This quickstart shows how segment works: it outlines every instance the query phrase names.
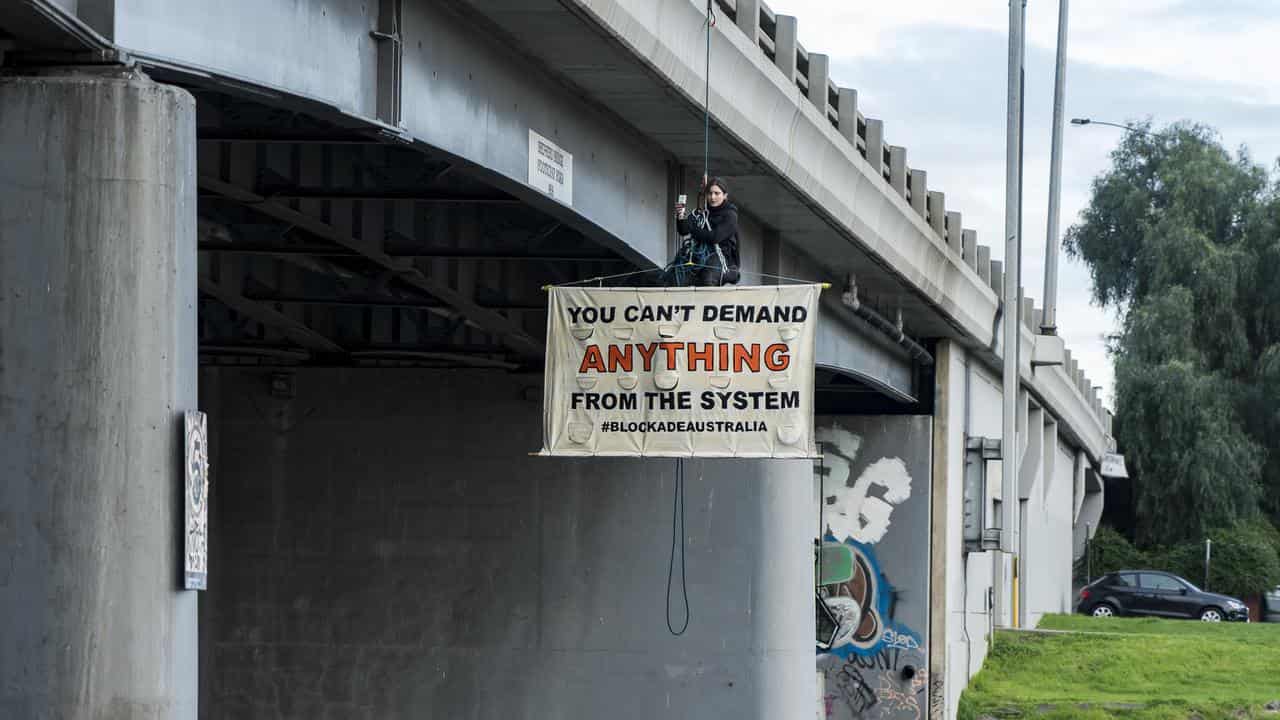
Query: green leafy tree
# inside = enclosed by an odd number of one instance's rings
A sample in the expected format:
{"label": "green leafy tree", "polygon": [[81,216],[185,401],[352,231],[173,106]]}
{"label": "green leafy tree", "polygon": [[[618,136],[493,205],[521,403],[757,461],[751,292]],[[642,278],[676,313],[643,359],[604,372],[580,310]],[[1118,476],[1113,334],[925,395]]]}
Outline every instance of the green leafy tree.
{"label": "green leafy tree", "polygon": [[1091,202],[1063,240],[1068,253],[1085,261],[1091,271],[1095,301],[1119,311],[1123,328],[1110,347],[1116,374],[1116,435],[1131,464],[1135,485],[1138,545],[1152,546],[1202,540],[1210,531],[1257,517],[1260,509],[1280,520],[1280,198],[1266,170],[1254,164],[1245,151],[1229,154],[1211,129],[1182,122],[1158,132],[1128,132],[1112,154],[1112,167],[1093,181]]}

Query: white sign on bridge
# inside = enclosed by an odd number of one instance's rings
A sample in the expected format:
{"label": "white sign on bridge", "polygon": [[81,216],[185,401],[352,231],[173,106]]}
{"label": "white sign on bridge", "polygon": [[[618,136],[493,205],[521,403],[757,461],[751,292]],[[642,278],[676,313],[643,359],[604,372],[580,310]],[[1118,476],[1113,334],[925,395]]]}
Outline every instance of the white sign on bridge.
{"label": "white sign on bridge", "polygon": [[813,424],[814,364],[819,284],[763,287],[683,288],[626,288],[550,287],[544,399],[544,455],[575,456],[801,458],[817,456]]}
{"label": "white sign on bridge", "polygon": [[573,196],[573,155],[530,128],[529,139],[528,184],[566,205],[572,206]]}

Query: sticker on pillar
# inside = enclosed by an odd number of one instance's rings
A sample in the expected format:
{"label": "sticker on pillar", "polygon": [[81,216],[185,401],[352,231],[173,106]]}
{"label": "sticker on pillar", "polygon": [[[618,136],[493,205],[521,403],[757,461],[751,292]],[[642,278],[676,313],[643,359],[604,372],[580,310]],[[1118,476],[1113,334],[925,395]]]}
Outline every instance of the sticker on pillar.
{"label": "sticker on pillar", "polygon": [[197,411],[189,411],[184,414],[184,562],[183,588],[190,590],[204,590],[207,586],[207,553],[208,541],[207,508],[208,485],[207,420],[205,413]]}

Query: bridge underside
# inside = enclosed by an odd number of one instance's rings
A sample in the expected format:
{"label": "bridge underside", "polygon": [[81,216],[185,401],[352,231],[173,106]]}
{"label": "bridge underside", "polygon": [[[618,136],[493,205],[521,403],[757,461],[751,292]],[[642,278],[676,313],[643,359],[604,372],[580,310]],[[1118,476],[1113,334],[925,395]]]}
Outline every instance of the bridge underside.
{"label": "bridge underside", "polygon": [[[933,378],[829,299],[816,396],[830,462],[695,461],[687,464],[686,583],[669,573],[676,466],[658,461],[569,462],[526,457],[538,447],[546,285],[652,269],[654,252],[670,238],[627,239],[518,185],[438,138],[432,143],[316,103],[152,63],[151,74],[194,95],[193,115],[146,139],[92,127],[79,140],[98,148],[124,144],[144,155],[162,138],[174,145],[171,176],[133,178],[175,214],[158,230],[113,204],[119,225],[80,227],[83,237],[18,212],[45,192],[52,218],[84,197],[110,202],[122,173],[77,176],[68,194],[36,159],[0,178],[15,191],[3,218],[25,218],[0,244],[0,258],[46,269],[49,276],[3,276],[31,298],[49,281],[80,303],[59,314],[53,332],[32,316],[6,326],[6,346],[22,348],[22,363],[5,356],[21,418],[55,413],[5,440],[4,457],[24,457],[22,486],[5,484],[2,507],[32,510],[16,545],[41,548],[47,533],[69,537],[56,583],[38,563],[19,568],[41,600],[72,596],[81,577],[108,578],[75,609],[2,595],[6,632],[57,625],[68,647],[82,648],[97,626],[117,628],[77,670],[87,678],[108,661],[137,672],[100,675],[99,697],[77,696],[73,680],[54,684],[55,658],[21,683],[4,674],[0,710],[20,715],[44,700],[78,712],[157,697],[178,715],[211,717],[657,717],[676,707],[701,716],[789,718],[814,703],[813,544],[823,510],[852,518],[871,494],[885,507],[877,525],[835,525],[862,539],[838,550],[869,568],[858,624],[869,623],[859,651],[876,658],[889,631],[915,651],[927,645],[928,548],[915,540],[928,533]],[[191,593],[178,592],[164,570],[177,564],[174,413],[200,408],[210,416],[210,586],[197,611]],[[915,693],[924,660],[909,652],[862,681]],[[152,88],[144,76],[94,66],[86,85]],[[673,640],[662,626],[667,601],[678,627],[683,611],[685,585],[692,613],[688,635]],[[141,295],[109,295],[93,278],[138,277]],[[167,261],[146,265],[121,238],[150,239]],[[6,158],[40,128],[0,135]],[[27,353],[53,333],[68,340],[55,351]],[[115,375],[84,376],[106,356]],[[55,462],[63,448],[83,446],[73,462]],[[154,606],[135,602],[136,585],[156,596]],[[137,501],[109,523],[99,514]],[[101,108],[66,105],[61,117]],[[842,664],[828,657],[825,672],[838,677]],[[636,222],[651,232],[651,207]],[[193,665],[198,625],[199,691]],[[619,194],[603,180],[591,192]],[[656,163],[683,172],[678,158]],[[589,172],[592,149],[579,148]]]}
{"label": "bridge underside", "polygon": [[[652,264],[635,262],[500,187],[449,154],[426,145],[394,142],[367,127],[345,127],[289,108],[188,83],[198,102],[200,357],[204,365],[490,368],[527,372],[541,368],[547,285],[583,281],[610,285],[661,284],[663,275]],[[861,336],[844,320],[825,318],[820,353],[828,364],[819,387],[824,407],[838,412],[918,412],[928,407],[930,371],[900,358],[873,328]],[[837,303],[827,309],[840,316]]]}

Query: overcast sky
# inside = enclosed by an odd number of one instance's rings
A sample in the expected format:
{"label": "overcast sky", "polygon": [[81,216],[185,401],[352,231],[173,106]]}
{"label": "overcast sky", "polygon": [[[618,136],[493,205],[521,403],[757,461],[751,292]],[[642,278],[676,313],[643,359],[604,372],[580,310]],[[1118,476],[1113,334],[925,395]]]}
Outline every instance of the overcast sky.
{"label": "overcast sky", "polygon": [[[964,227],[977,230],[980,243],[992,246],[993,259],[1002,257],[1008,4],[989,0],[907,0],[893,3],[856,0],[767,0],[775,12],[798,16],[800,41],[809,51],[830,54],[834,82],[858,89],[861,112],[884,120],[886,142],[907,147],[908,165],[927,171],[929,188],[945,192],[947,209],[963,212]],[[1255,161],[1273,168],[1280,149],[1280,3],[1275,0],[1073,0],[1069,28],[1066,115],[1123,123],[1150,117],[1159,125],[1186,118],[1216,127],[1229,149],[1247,145]],[[1028,4],[1026,128],[1024,191],[1024,288],[1038,301],[1042,298],[1051,119],[1058,2],[1031,0]],[[1095,385],[1102,385],[1107,406],[1112,406],[1112,369],[1101,338],[1116,324],[1110,314],[1091,304],[1088,269],[1062,256],[1060,263],[1058,330]],[[1108,154],[1124,131],[1103,126],[1071,127],[1065,129],[1061,228],[1064,232],[1088,202],[1091,179],[1108,166]]]}

